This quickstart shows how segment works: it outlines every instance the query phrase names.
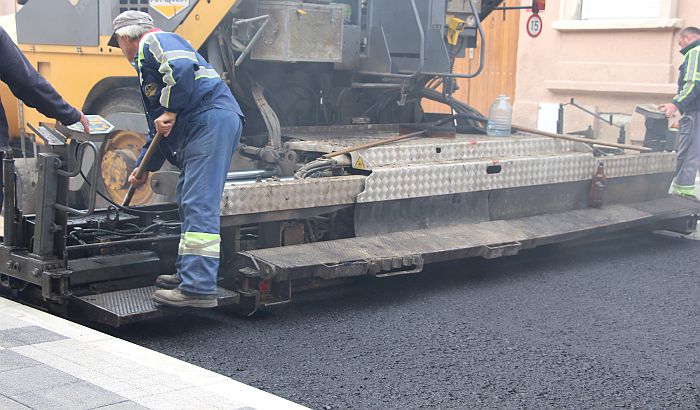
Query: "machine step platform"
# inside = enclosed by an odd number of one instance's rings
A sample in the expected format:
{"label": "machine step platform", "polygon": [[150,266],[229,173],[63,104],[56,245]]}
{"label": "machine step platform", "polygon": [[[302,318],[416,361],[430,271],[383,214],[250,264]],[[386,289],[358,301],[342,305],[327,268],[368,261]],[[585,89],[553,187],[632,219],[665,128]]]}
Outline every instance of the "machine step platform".
{"label": "machine step platform", "polygon": [[[182,312],[182,308],[175,308],[159,305],[152,300],[151,296],[158,289],[154,286],[123,290],[73,298],[72,305],[77,309],[80,316],[85,319],[115,327],[135,322],[164,316],[175,311]],[[218,287],[218,305],[223,306],[237,303],[239,299],[238,293],[224,288]]]}
{"label": "machine step platform", "polygon": [[590,208],[512,219],[460,224],[385,234],[240,252],[246,259],[246,272],[265,279],[278,280],[291,280],[314,277],[329,279],[367,275],[382,277],[420,272],[425,264],[478,256],[489,258],[514,255],[521,250],[548,244],[580,238],[597,233],[603,233],[644,226],[681,232],[694,230],[700,211],[700,202],[678,197],[670,196],[649,201],[605,206],[601,208]]}

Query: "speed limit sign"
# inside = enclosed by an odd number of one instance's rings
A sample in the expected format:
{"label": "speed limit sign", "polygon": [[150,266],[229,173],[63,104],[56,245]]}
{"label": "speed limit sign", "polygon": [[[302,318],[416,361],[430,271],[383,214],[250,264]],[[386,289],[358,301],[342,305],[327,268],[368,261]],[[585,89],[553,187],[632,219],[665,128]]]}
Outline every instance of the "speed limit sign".
{"label": "speed limit sign", "polygon": [[527,32],[529,36],[534,38],[540,35],[542,31],[543,26],[541,17],[537,14],[532,14],[528,19],[526,25]]}

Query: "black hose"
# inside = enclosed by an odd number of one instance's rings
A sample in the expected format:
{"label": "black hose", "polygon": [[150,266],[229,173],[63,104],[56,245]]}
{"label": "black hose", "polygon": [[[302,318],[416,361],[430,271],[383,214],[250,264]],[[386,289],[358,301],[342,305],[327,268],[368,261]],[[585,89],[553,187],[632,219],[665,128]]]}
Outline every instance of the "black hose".
{"label": "black hose", "polygon": [[[130,207],[126,207],[116,203],[110,198],[97,189],[95,189],[96,193],[102,198],[106,201],[120,210],[127,214],[138,216],[147,215],[154,215],[158,216],[171,213],[178,212],[178,208],[169,209],[158,211],[137,210]],[[88,179],[83,172],[81,168],[79,173],[89,187],[92,188],[92,187]]]}
{"label": "black hose", "polygon": [[446,104],[455,109],[456,111],[471,115],[481,121],[485,121],[488,119],[486,117],[474,108],[467,104],[459,101],[451,97],[447,97],[434,90],[424,89],[419,92],[422,97],[426,98]]}

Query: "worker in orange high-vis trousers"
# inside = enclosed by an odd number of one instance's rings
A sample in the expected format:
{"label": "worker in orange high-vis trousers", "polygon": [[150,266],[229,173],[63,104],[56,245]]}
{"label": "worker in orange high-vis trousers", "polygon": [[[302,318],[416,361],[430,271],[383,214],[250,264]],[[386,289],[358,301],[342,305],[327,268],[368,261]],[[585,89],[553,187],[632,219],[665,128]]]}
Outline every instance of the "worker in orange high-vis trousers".
{"label": "worker in orange high-vis trousers", "polygon": [[679,110],[682,115],[679,121],[680,126],[679,131],[678,164],[676,173],[671,190],[673,194],[687,197],[695,198],[695,181],[700,165],[700,30],[696,27],[688,27],[680,31],[678,44],[684,57],[679,70],[679,77],[678,81],[679,91],[671,103],[660,106],[669,118]]}
{"label": "worker in orange high-vis trousers", "polygon": [[[181,236],[175,274],[159,276],[155,285],[162,288],[154,293],[153,298],[158,303],[171,306],[208,308],[217,306],[217,276],[220,252],[220,202],[231,161],[242,132],[243,114],[230,90],[210,64],[183,38],[173,33],[164,32],[154,27],[152,18],[146,13],[135,11],[125,11],[114,20],[114,33],[109,42],[109,46],[119,46],[138,72],[143,100],[150,129],[149,138],[137,161],[137,168],[143,166],[148,171],[158,170],[166,159],[181,169],[177,189],[177,200],[182,220]],[[156,132],[165,136],[148,164],[140,163]],[[136,168],[129,178],[129,182],[136,187],[146,182],[148,173],[138,180]]]}

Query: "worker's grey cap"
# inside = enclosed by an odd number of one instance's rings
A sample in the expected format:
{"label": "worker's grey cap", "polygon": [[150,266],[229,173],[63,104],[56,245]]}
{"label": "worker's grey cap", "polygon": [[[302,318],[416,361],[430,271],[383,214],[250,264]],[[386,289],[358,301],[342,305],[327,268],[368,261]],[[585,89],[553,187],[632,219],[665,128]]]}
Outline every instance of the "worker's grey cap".
{"label": "worker's grey cap", "polygon": [[119,47],[116,35],[116,31],[122,28],[133,25],[140,26],[147,28],[154,28],[154,23],[152,17],[148,14],[140,11],[132,10],[128,10],[123,12],[116,17],[113,22],[113,26],[114,32],[109,40],[108,45],[112,47]]}

